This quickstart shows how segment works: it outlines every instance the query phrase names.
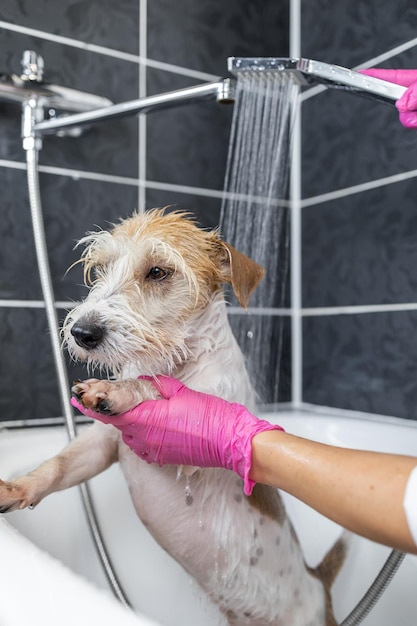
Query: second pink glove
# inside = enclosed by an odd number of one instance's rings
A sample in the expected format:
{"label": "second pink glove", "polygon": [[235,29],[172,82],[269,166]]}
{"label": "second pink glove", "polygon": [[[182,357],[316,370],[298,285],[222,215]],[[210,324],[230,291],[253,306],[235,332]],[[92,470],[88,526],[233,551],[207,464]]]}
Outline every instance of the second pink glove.
{"label": "second pink glove", "polygon": [[252,439],[257,433],[268,430],[284,430],[280,427],[273,425],[252,415],[244,406],[236,403],[230,403],[217,397],[191,390],[174,378],[162,376],[151,379],[163,398],[162,400],[146,401],[126,413],[115,416],[105,416],[85,409],[73,397],[72,404],[86,415],[115,426],[121,431],[124,442],[140,457],[150,463],[184,465],[192,465],[200,467],[222,467],[236,472],[244,481],[244,493],[249,496],[255,483],[249,477],[252,460]]}
{"label": "second pink glove", "polygon": [[417,70],[403,69],[394,70],[396,69],[370,68],[371,69],[359,70],[362,74],[397,84],[408,88],[401,98],[394,104],[399,112],[399,117],[401,124],[407,128],[417,128]]}

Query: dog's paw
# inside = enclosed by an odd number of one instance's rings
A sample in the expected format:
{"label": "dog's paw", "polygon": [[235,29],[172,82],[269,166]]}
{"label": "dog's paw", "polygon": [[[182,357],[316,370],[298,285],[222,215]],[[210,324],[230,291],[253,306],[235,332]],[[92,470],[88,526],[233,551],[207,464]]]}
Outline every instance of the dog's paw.
{"label": "dog's paw", "polygon": [[33,504],[28,497],[24,487],[13,482],[7,482],[0,480],[0,514],[1,514],[24,508],[29,507]]}
{"label": "dog's paw", "polygon": [[136,406],[145,399],[155,399],[159,397],[152,383],[144,380],[130,379],[115,381],[92,379],[75,382],[71,390],[76,399],[86,408],[93,410],[98,413],[106,415],[114,415],[126,412]]}
{"label": "dog's paw", "polygon": [[89,379],[84,381],[76,381],[71,389],[71,391],[75,398],[86,408],[93,410],[98,413],[107,414],[115,414],[110,405],[110,398],[112,390],[112,382],[105,380]]}

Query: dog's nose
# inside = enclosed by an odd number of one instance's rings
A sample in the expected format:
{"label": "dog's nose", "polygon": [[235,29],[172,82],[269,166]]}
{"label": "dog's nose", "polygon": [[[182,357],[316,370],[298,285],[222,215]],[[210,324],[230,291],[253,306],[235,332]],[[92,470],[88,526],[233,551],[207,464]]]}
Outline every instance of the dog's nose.
{"label": "dog's nose", "polygon": [[96,324],[88,323],[90,324],[85,324],[75,323],[72,327],[70,332],[73,336],[76,343],[81,347],[85,349],[93,349],[97,347],[103,339],[104,335],[104,328]]}

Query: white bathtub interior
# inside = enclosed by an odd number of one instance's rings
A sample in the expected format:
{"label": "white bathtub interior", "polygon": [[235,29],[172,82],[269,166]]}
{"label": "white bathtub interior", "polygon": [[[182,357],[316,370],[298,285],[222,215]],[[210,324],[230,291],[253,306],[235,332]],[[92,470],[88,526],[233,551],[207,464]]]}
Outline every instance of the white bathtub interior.
{"label": "white bathtub interior", "polygon": [[[92,493],[103,534],[114,566],[125,593],[137,611],[165,626],[221,625],[223,621],[193,580],[155,543],[135,514],[119,466],[114,466],[91,482]],[[7,521],[39,547],[60,560],[79,575],[99,588],[109,590],[91,539],[78,490],[74,488],[48,497],[33,510],[18,511],[5,515]],[[265,414],[269,420],[281,424],[288,432],[337,445],[417,455],[417,424],[403,420],[339,415],[330,412],[286,411]],[[58,451],[66,444],[66,433],[62,427],[40,427],[42,428],[0,430],[0,477],[5,480],[24,473]],[[333,588],[334,607],[338,621],[342,621],[366,591],[389,554],[389,549],[366,540],[353,537],[348,558]],[[417,557],[408,554],[385,594],[362,624],[369,626],[414,625],[417,608],[417,595],[414,590],[417,573]],[[342,531],[339,527],[284,493],[286,505],[300,539],[308,563],[314,567]],[[45,589],[45,603],[49,590]],[[0,542],[3,525],[0,524]]]}
{"label": "white bathtub interior", "polygon": [[60,561],[42,550],[16,530],[3,515],[0,519],[0,550],[3,566],[0,571],[0,584],[2,592],[0,604],[0,625],[5,626],[21,626],[25,625],[40,626],[72,626],[76,624],[82,626],[99,622],[101,626],[157,626],[155,622],[134,613],[117,601],[105,590],[100,589],[76,574]]}

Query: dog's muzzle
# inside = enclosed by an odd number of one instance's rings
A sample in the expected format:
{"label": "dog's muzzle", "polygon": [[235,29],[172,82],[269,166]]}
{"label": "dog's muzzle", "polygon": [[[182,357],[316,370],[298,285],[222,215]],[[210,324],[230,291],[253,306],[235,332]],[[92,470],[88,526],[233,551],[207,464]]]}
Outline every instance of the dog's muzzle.
{"label": "dog's muzzle", "polygon": [[106,332],[103,327],[97,324],[87,322],[83,323],[79,321],[72,326],[70,331],[77,345],[84,349],[89,350],[95,349],[102,341]]}

